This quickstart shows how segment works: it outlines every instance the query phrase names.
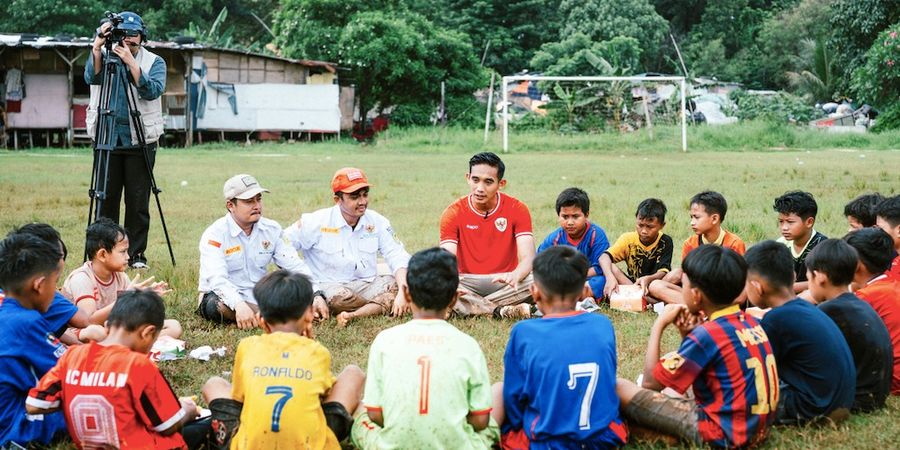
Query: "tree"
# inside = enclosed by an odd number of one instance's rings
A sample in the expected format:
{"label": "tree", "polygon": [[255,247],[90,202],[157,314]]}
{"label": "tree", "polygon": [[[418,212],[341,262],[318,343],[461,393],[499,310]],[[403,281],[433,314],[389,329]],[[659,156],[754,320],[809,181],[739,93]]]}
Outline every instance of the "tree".
{"label": "tree", "polygon": [[559,11],[564,20],[560,36],[564,40],[577,33],[582,33],[594,41],[607,41],[619,36],[635,38],[640,45],[644,69],[655,69],[659,63],[659,47],[667,35],[668,24],[655,10],[648,0],[562,0]]}
{"label": "tree", "polygon": [[68,34],[78,37],[82,36],[86,37],[94,35],[105,10],[120,11],[121,6],[119,2],[107,3],[84,0],[71,0],[64,2],[41,0],[10,0],[5,7],[0,8],[0,29],[5,32],[36,33],[44,35]]}
{"label": "tree", "polygon": [[634,38],[621,36],[615,37],[608,41],[593,42],[585,34],[577,33],[562,41],[544,44],[531,61],[532,68],[547,75],[560,76],[576,76],[609,75],[598,71],[598,67],[594,58],[601,58],[612,66],[622,68],[625,73],[630,73],[636,68],[640,67],[640,58],[641,52],[640,43]]}
{"label": "tree", "polygon": [[826,46],[825,41],[821,38],[817,40],[811,39],[805,39],[801,41],[803,49],[801,54],[803,70],[785,72],[789,85],[796,94],[800,95],[808,101],[813,102],[827,102],[833,99],[836,86],[836,80],[833,73],[833,62],[831,53]]}
{"label": "tree", "polygon": [[833,30],[829,42],[834,50],[837,75],[841,82],[839,86],[841,93],[846,94],[850,92],[849,80],[854,70],[865,63],[865,53],[872,47],[877,35],[891,25],[900,21],[900,0],[838,0],[832,6],[831,25]]}

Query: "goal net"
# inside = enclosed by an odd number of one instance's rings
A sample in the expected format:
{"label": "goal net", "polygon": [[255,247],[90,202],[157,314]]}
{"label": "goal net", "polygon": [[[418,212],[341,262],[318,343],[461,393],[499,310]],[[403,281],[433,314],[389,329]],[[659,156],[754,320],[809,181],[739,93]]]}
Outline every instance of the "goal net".
{"label": "goal net", "polygon": [[610,130],[622,132],[646,128],[652,134],[654,125],[668,125],[680,128],[682,151],[687,151],[686,82],[684,77],[671,76],[507,76],[502,78],[502,101],[497,122],[502,126],[502,151],[508,153],[511,121],[514,129],[518,120],[530,116],[530,122],[541,121],[558,131],[566,133],[591,132]]}

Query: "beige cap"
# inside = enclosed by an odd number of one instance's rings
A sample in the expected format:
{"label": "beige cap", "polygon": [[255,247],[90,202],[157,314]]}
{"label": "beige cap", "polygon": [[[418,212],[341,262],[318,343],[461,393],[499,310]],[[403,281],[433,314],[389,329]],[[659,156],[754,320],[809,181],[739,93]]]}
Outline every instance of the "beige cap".
{"label": "beige cap", "polygon": [[224,185],[223,193],[226,200],[230,200],[235,198],[245,200],[250,199],[263,192],[271,192],[260,186],[255,177],[247,174],[239,174],[230,178]]}

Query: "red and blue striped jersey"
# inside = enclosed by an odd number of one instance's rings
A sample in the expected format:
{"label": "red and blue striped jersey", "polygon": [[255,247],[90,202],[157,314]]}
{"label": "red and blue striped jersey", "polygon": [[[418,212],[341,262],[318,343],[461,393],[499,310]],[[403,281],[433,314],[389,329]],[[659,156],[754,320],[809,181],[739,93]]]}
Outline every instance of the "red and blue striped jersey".
{"label": "red and blue striped jersey", "polygon": [[715,446],[736,447],[754,444],[762,441],[767,433],[767,427],[775,420],[775,411],[778,403],[779,385],[775,358],[766,333],[756,319],[744,313],[735,305],[713,313],[707,322],[691,331],[684,339],[679,349],[664,356],[654,369],[653,375],[660,383],[682,393],[692,386],[694,395],[699,408],[698,429],[703,440]]}

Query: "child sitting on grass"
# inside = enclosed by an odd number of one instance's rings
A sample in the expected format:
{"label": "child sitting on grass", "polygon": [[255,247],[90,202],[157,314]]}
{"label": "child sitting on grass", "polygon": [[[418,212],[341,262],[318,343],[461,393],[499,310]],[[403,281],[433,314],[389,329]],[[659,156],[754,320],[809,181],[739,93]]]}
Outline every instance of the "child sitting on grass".
{"label": "child sitting on grass", "polygon": [[856,392],[852,411],[870,412],[883,407],[890,390],[893,368],[893,348],[887,328],[882,320],[871,306],[850,292],[849,286],[853,280],[859,260],[856,250],[844,241],[837,239],[828,239],[819,244],[807,257],[807,265],[810,294],[821,310],[833,320],[841,331],[849,347],[856,368]]}
{"label": "child sitting on grass", "polygon": [[[331,371],[331,353],[314,339],[312,326],[314,320],[312,284],[306,276],[279,269],[264,276],[252,290],[259,307],[259,324],[266,334],[244,338],[239,344],[235,354],[232,385],[220,377],[212,377],[203,388],[204,399],[210,406],[214,431],[219,445],[226,447],[230,437],[230,449],[272,449],[276,448],[341,449],[339,442],[348,436],[353,419],[349,412],[357,408],[365,377],[357,366],[348,366],[336,379]],[[237,408],[213,408],[215,402],[229,398],[241,405],[239,426],[234,419]]]}
{"label": "child sitting on grass", "polygon": [[615,376],[617,363],[615,334],[611,322],[603,315],[574,310],[590,264],[583,256],[570,247],[555,247],[539,254],[534,261],[533,270],[534,281],[531,292],[536,304],[543,314],[543,318],[519,322],[512,329],[504,357],[504,382],[495,386],[493,418],[503,427],[502,444],[504,448],[543,449],[573,448],[609,448],[624,445],[627,440],[627,430],[620,418]]}
{"label": "child sitting on grass", "polygon": [[[727,203],[725,199],[720,193],[712,191],[705,191],[695,195],[691,200],[690,207],[690,223],[694,235],[690,237],[684,242],[682,250],[682,262],[690,252],[705,244],[711,244],[731,249],[741,255],[745,253],[745,244],[738,236],[722,228],[727,210]],[[668,304],[675,303],[682,303],[682,291],[679,286],[682,278],[682,269],[677,269],[670,272],[660,280],[653,281],[648,288],[651,297]]]}
{"label": "child sitting on grass", "polygon": [[875,210],[877,226],[886,232],[892,238],[895,252],[891,267],[887,272],[889,277],[896,279],[900,279],[900,252],[900,195],[888,198],[879,203]]}
{"label": "child sitting on grass", "polygon": [[[491,389],[486,360],[477,342],[444,320],[457,300],[459,279],[456,257],[439,247],[417,252],[409,261],[406,286],[403,293],[411,303],[413,320],[380,332],[372,344],[369,354],[368,371],[364,400],[365,412],[360,412],[353,426],[353,443],[359,449],[417,448],[489,449],[498,438],[499,431],[496,424],[490,422],[491,402]],[[578,288],[580,293],[584,283],[583,279]]]}
{"label": "child sitting on grass", "polygon": [[[606,278],[604,296],[607,297],[615,291],[619,285],[640,285],[646,297],[650,283],[664,277],[671,269],[673,242],[671,237],[661,232],[665,225],[666,206],[660,199],[648,198],[639,203],[635,216],[636,220],[635,231],[622,234],[613,245],[600,256],[599,264]],[[627,273],[614,264],[625,260]]]}
{"label": "child sitting on grass", "polygon": [[873,307],[884,323],[891,337],[893,353],[893,371],[891,389],[892,395],[900,395],[900,279],[888,277],[885,273],[890,267],[893,256],[893,240],[880,228],[867,228],[852,232],[844,237],[845,241],[857,250],[859,260],[851,286],[857,296]]}
{"label": "child sitting on grass", "polygon": [[844,215],[848,222],[848,232],[865,228],[876,227],[875,207],[885,199],[880,193],[873,193],[871,194],[864,194],[857,197],[845,205],[844,210]]}
{"label": "child sitting on grass", "polygon": [[[717,447],[741,447],[757,445],[763,441],[774,418],[778,401],[779,381],[772,350],[765,332],[755,319],[741,311],[734,301],[742,292],[745,284],[747,265],[739,254],[723,246],[704,245],[690,253],[684,261],[682,286],[685,303],[668,305],[652,327],[644,365],[642,388],[625,379],[618,379],[617,388],[624,415],[633,423],[665,435],[677,436],[693,445],[709,445]],[[679,349],[660,358],[660,346],[664,330],[673,323],[683,336]],[[682,394],[692,387],[694,399],[668,397],[659,391],[668,387]]]}
{"label": "child sitting on grass", "polygon": [[[88,316],[90,323],[100,325],[105,323],[119,295],[125,291],[148,287],[161,296],[169,292],[167,283],[163,282],[150,283],[152,278],[136,283],[129,279],[125,271],[128,266],[129,257],[128,253],[129,243],[127,235],[122,227],[108,219],[102,218],[88,226],[86,233],[86,253],[89,259],[86,263],[69,274],[63,286],[63,294]],[[179,321],[173,319],[166,319],[160,334],[174,338],[181,337],[182,331]],[[79,335],[83,342],[90,340],[98,341],[105,339],[105,329],[100,333],[88,333],[82,330]]]}
{"label": "child sitting on grass", "polygon": [[[57,291],[49,308],[43,315],[50,327],[49,331],[59,338],[62,343],[68,345],[75,345],[80,343],[77,336],[74,332],[67,332],[71,326],[76,329],[90,328],[88,332],[100,332],[101,326],[89,324],[86,314],[78,309],[74,304]],[[63,263],[67,256],[67,248],[61,238],[60,234],[52,226],[42,223],[28,223],[14,230],[10,235],[17,234],[25,234],[34,236],[51,244],[56,245],[61,249]],[[4,293],[0,288],[0,304],[2,304]]]}
{"label": "child sitting on grass", "polygon": [[779,214],[778,223],[782,237],[776,240],[789,248],[794,262],[795,281],[793,287],[794,293],[800,293],[806,290],[808,286],[807,273],[805,262],[807,255],[821,242],[828,238],[814,229],[817,211],[817,203],[810,193],[799,191],[791,191],[775,199],[773,209]]}
{"label": "child sitting on grass", "polygon": [[65,431],[65,419],[61,413],[32,416],[26,414],[25,403],[28,392],[34,385],[36,378],[42,376],[53,367],[66,348],[51,332],[51,326],[42,315],[47,313],[53,300],[59,278],[63,268],[62,255],[59,246],[42,240],[32,235],[13,233],[0,243],[0,287],[5,291],[5,298],[0,308],[0,385],[0,448],[38,444],[48,444]]}
{"label": "child sitting on grass", "polygon": [[847,343],[836,324],[823,312],[811,303],[796,296],[793,291],[793,261],[789,250],[783,244],[770,240],[754,245],[747,253],[748,274],[746,288],[747,296],[754,305],[761,308],[771,308],[762,319],[761,323],[773,349],[779,378],[781,382],[776,421],[781,424],[802,424],[827,418],[834,422],[839,422],[847,418],[854,400],[856,377],[854,362]]}
{"label": "child sitting on grass", "polygon": [[111,309],[108,319],[108,336],[101,342],[94,342],[70,348],[30,392],[25,405],[30,415],[60,410],[64,412],[70,436],[78,448],[152,448],[161,449],[186,448],[185,442],[178,431],[198,416],[198,408],[190,398],[179,399],[157,367],[147,356],[162,328],[165,316],[165,307],[162,299],[153,291],[133,290],[122,295]]}
{"label": "child sitting on grass", "polygon": [[608,280],[597,261],[609,247],[608,239],[604,230],[598,225],[589,221],[590,205],[590,200],[586,192],[578,188],[567,188],[559,194],[556,203],[556,210],[560,227],[548,235],[536,252],[540,253],[556,245],[570,245],[586,256],[591,265],[587,275],[587,283],[584,296],[599,299],[604,297],[604,287]]}

